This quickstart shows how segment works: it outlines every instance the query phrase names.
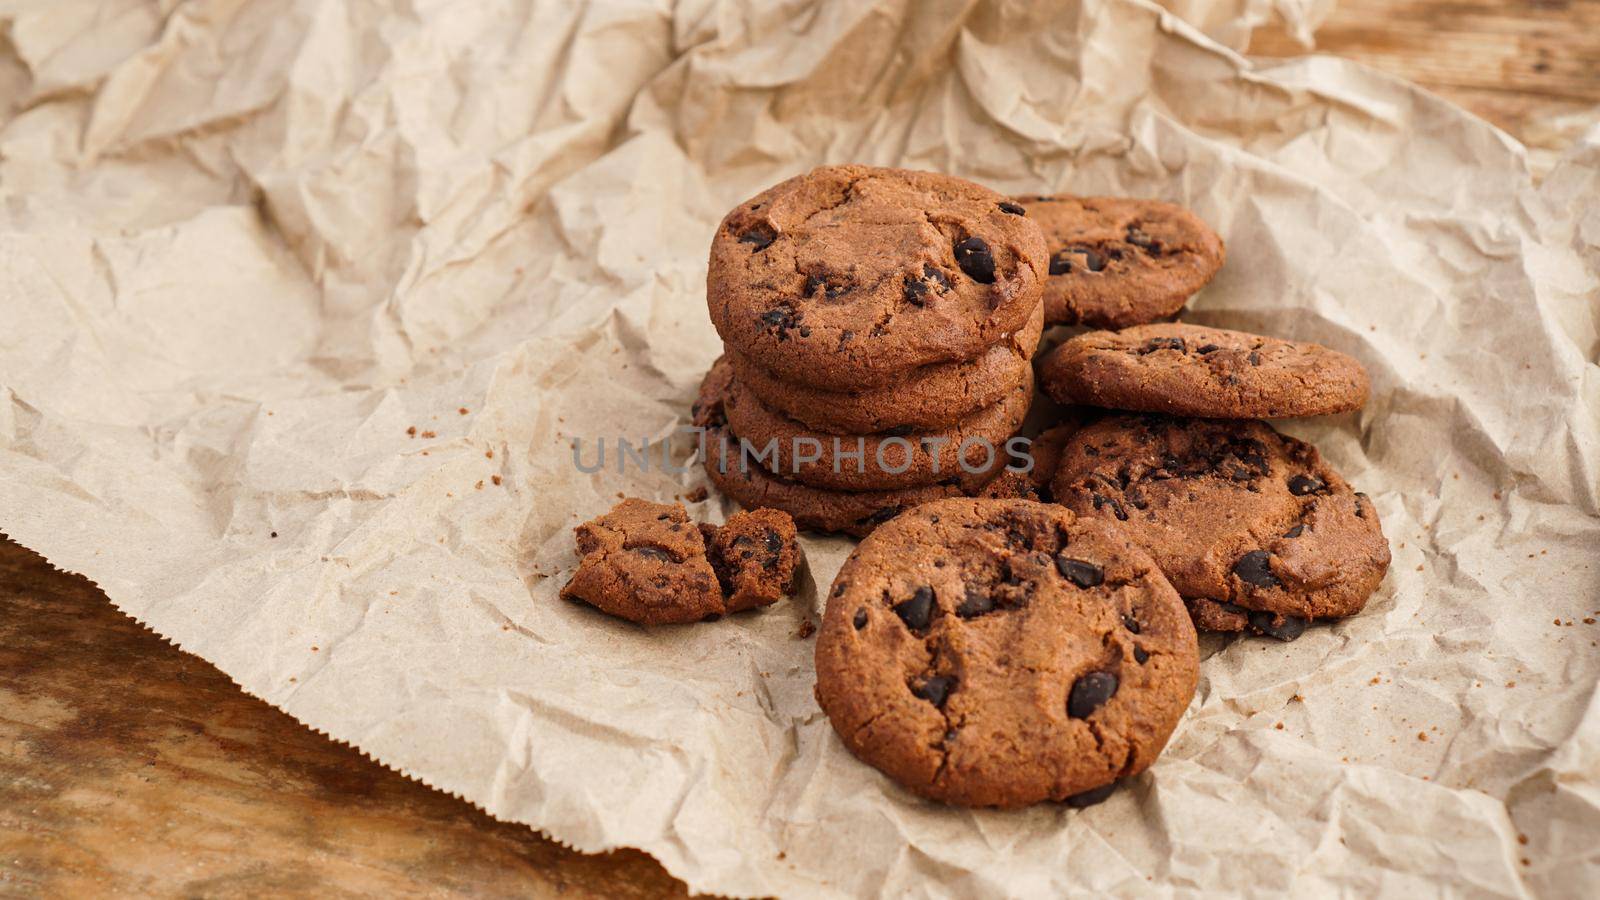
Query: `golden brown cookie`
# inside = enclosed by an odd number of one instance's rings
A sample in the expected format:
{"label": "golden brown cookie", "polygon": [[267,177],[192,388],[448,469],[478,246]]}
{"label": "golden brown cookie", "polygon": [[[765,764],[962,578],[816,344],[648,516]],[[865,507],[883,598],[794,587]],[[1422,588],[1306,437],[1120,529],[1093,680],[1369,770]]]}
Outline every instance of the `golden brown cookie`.
{"label": "golden brown cookie", "polygon": [[1080,430],[1066,443],[1052,486],[1055,500],[1080,514],[1117,522],[1131,541],[1147,550],[1193,610],[1201,627],[1220,630],[1251,630],[1288,640],[1298,636],[1308,620],[1348,616],[1360,612],[1385,575],[1391,557],[1374,505],[1330,468],[1311,445],[1280,434],[1263,422],[1124,415],[1110,416]]}
{"label": "golden brown cookie", "polygon": [[1198,670],[1196,636],[1180,599],[1150,559],[1104,522],[1080,518],[1058,506],[1022,500],[955,499],[928,503],[901,515],[866,538],[843,566],[831,590],[816,646],[817,700],[852,753],[917,794],[960,805],[1014,807],[1052,799],[1081,807],[1105,800],[1117,783],[1152,765],[1193,696]]}
{"label": "golden brown cookie", "polygon": [[1040,386],[1058,402],[1209,418],[1267,418],[1324,415],[1361,409],[1370,388],[1366,371],[1353,357],[1313,344],[1188,324],[1157,324],[1129,328],[1119,332],[1098,331],[1077,335],[1049,352],[1039,363]]}
{"label": "golden brown cookie", "polygon": [[863,166],[830,166],[787,180],[733,209],[719,226],[712,242],[707,280],[707,302],[712,322],[727,345],[783,379],[831,390],[857,391],[887,385],[919,366],[974,358],[1025,326],[1039,301],[1047,265],[1042,235],[1018,208],[987,188],[947,175]]}
{"label": "golden brown cookie", "polygon": [[1221,238],[1188,209],[1160,201],[1107,197],[1083,197],[1065,195],[1013,197],[1043,231],[1049,256],[1048,277],[1044,290],[1047,324],[1077,324],[1102,328],[1122,328],[1169,317],[1180,311],[1190,296],[1207,284],[1224,263],[1225,253]]}
{"label": "golden brown cookie", "polygon": [[734,351],[727,352],[737,380],[771,410],[819,431],[848,434],[866,434],[908,427],[919,430],[934,430],[996,403],[1027,377],[1043,326],[1043,306],[1038,307],[1025,329],[999,342],[971,361],[930,364],[908,371],[900,380],[887,387],[854,392],[832,391],[783,380]]}

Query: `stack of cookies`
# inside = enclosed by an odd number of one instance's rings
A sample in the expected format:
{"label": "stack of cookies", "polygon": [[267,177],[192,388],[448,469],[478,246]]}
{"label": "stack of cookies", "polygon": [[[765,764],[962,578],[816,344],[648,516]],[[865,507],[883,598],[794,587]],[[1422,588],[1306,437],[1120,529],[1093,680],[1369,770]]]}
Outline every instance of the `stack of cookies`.
{"label": "stack of cookies", "polygon": [[703,458],[713,484],[744,506],[782,508],[803,528],[862,535],[903,510],[931,500],[981,491],[1011,460],[1006,447],[1027,414],[1033,395],[1032,359],[1044,324],[1043,287],[1050,265],[1042,233],[1020,206],[979,185],[939,174],[857,166],[823,167],[762,192],[726,215],[713,240],[707,282],[709,314],[726,347],[702,386],[694,418],[706,431]]}

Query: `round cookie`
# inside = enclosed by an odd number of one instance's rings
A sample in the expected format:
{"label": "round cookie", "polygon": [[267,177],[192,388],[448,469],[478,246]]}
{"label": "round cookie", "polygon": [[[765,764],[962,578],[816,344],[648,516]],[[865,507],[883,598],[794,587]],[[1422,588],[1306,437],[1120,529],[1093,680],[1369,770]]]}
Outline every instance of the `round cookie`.
{"label": "round cookie", "polygon": [[1222,630],[1251,630],[1288,640],[1297,636],[1309,619],[1350,616],[1360,611],[1386,574],[1391,555],[1374,506],[1364,494],[1354,492],[1311,445],[1280,434],[1263,422],[1196,419],[1126,414],[1110,416],[1084,428],[1068,439],[1051,486],[1055,501],[1081,514],[1119,523],[1129,540],[1148,551],[1192,609],[1201,627]]}
{"label": "round cookie", "polygon": [[1042,229],[1049,255],[1048,278],[1044,290],[1047,323],[1120,328],[1170,317],[1179,311],[1190,296],[1207,284],[1224,263],[1225,253],[1221,238],[1189,210],[1171,203],[1130,198],[1084,197],[1065,195],[1013,197]]}
{"label": "round cookie", "polygon": [[1106,798],[1117,783],[1151,766],[1193,697],[1198,673],[1196,634],[1181,601],[1147,555],[1131,546],[1113,527],[1052,505],[1023,500],[956,499],[931,502],[901,515],[866,538],[842,567],[830,593],[816,645],[817,700],[850,751],[912,792],[960,805],[1014,807],[1052,799],[1084,807]]}
{"label": "round cookie", "polygon": [[1047,266],[1043,240],[1037,227],[1001,195],[970,182],[940,174],[861,166],[830,166],[787,180],[733,209],[719,226],[712,242],[707,279],[707,301],[711,320],[727,345],[782,379],[831,390],[855,391],[889,384],[908,371],[924,365],[973,358],[1026,325],[1040,299]]}
{"label": "round cookie", "polygon": [[[730,379],[723,407],[731,431],[747,440],[755,452],[770,448],[767,465],[774,472],[812,486],[844,490],[881,490],[914,487],[944,482],[972,489],[986,482],[1007,463],[1005,445],[1024,420],[1033,397],[1033,376],[1031,369],[1024,370],[1024,380],[1005,394],[998,402],[959,421],[928,432],[899,431],[869,435],[837,435],[813,431],[766,409],[737,379]],[[724,356],[712,368],[730,365]]]}
{"label": "round cookie", "polygon": [[909,371],[892,386],[856,392],[832,391],[784,381],[735,351],[728,351],[736,379],[769,409],[809,427],[831,433],[866,434],[907,427],[926,431],[953,422],[995,403],[1026,377],[1043,328],[1043,307],[1038,307],[1023,330],[1002,340],[971,361],[929,364]]}
{"label": "round cookie", "polygon": [[1264,418],[1323,415],[1360,409],[1366,402],[1369,386],[1366,370],[1353,357],[1313,344],[1188,324],[1152,324],[1116,332],[1098,331],[1076,335],[1049,352],[1039,363],[1040,386],[1056,401],[1128,410],[1213,418]]}
{"label": "round cookie", "polygon": [[848,492],[817,488],[777,476],[759,464],[739,457],[739,439],[728,431],[723,402],[732,369],[721,365],[708,373],[693,409],[693,423],[704,429],[700,447],[701,461],[713,486],[746,509],[768,507],[786,511],[801,529],[825,533],[840,533],[863,537],[905,510],[930,501],[964,494],[960,485],[939,484],[900,490]]}

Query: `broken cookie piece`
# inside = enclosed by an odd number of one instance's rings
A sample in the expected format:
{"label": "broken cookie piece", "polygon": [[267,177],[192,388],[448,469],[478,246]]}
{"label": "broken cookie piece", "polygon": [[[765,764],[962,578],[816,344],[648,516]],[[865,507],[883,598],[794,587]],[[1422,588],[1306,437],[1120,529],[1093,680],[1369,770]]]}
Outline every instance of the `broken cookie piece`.
{"label": "broken cookie piece", "polygon": [[582,556],[577,570],[560,592],[562,599],[586,603],[613,615],[644,625],[679,624],[717,618],[726,613],[767,605],[793,590],[801,557],[792,519],[775,509],[736,514],[724,527],[694,524],[681,504],[660,504],[628,497],[606,514],[575,528],[577,550]]}
{"label": "broken cookie piece", "polygon": [[699,527],[707,544],[708,557],[719,581],[727,613],[769,605],[794,592],[803,558],[794,521],[787,513],[775,509],[760,508],[735,514],[721,527],[704,523]]}

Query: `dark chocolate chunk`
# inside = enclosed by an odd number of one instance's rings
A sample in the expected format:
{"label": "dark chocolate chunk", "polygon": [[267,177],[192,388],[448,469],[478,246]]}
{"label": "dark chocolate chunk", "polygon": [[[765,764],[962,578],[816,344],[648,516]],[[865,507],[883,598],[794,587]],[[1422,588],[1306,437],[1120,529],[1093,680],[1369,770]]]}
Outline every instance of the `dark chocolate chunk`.
{"label": "dark chocolate chunk", "polygon": [[1073,254],[1069,251],[1063,250],[1056,253],[1050,257],[1048,273],[1053,276],[1070,273],[1072,268],[1072,258]]}
{"label": "dark chocolate chunk", "polygon": [[1304,633],[1309,620],[1302,617],[1286,615],[1281,616],[1282,622],[1274,621],[1279,618],[1270,612],[1258,611],[1251,611],[1248,618],[1250,626],[1255,632],[1286,642],[1293,641]]}
{"label": "dark chocolate chunk", "polygon": [[1314,477],[1302,474],[1297,474],[1288,478],[1288,488],[1293,495],[1302,496],[1319,492],[1326,488],[1325,483]]}
{"label": "dark chocolate chunk", "polygon": [[919,698],[927,701],[942,709],[948,696],[955,688],[958,680],[952,676],[935,675],[927,679],[920,684],[912,688],[912,693]]}
{"label": "dark chocolate chunk", "polygon": [[1236,562],[1231,571],[1242,580],[1257,587],[1272,588],[1281,586],[1281,582],[1270,568],[1270,556],[1266,551],[1256,550],[1247,553]]}
{"label": "dark chocolate chunk", "polygon": [[1298,538],[1304,531],[1305,527],[1303,523],[1296,525],[1293,527],[1282,536],[1285,538]]}
{"label": "dark chocolate chunk", "polygon": [[893,610],[909,628],[915,631],[922,631],[927,629],[931,622],[934,608],[934,594],[931,588],[924,586],[916,589],[911,598],[893,606]]}
{"label": "dark chocolate chunk", "polygon": [[865,608],[859,608],[856,612],[853,618],[853,625],[856,630],[864,628],[868,621],[868,614]]}
{"label": "dark chocolate chunk", "polygon": [[1133,634],[1137,634],[1141,633],[1140,623],[1135,618],[1130,615],[1125,615],[1121,617],[1125,628]]}
{"label": "dark chocolate chunk", "polygon": [[1118,677],[1112,673],[1095,671],[1084,675],[1076,680],[1070,691],[1067,706],[1068,715],[1074,718],[1086,718],[1115,695],[1119,685]]}
{"label": "dark chocolate chunk", "polygon": [[968,619],[977,617],[992,611],[995,607],[994,599],[988,592],[974,585],[967,585],[965,594],[965,598],[956,610],[956,614],[963,619]]}
{"label": "dark chocolate chunk", "polygon": [[759,225],[739,235],[738,241],[742,243],[752,244],[753,252],[759,252],[767,248],[776,238],[775,232],[765,225]]}
{"label": "dark chocolate chunk", "polygon": [[1133,650],[1133,655],[1136,661],[1141,664],[1145,663],[1148,660],[1149,656],[1148,652],[1141,647],[1135,646]]}
{"label": "dark chocolate chunk", "polygon": [[998,204],[1000,210],[1009,214],[1020,216],[1026,216],[1026,211],[1022,206],[1006,201],[1004,201]]}
{"label": "dark chocolate chunk", "polygon": [[987,284],[995,282],[995,261],[989,246],[982,238],[969,237],[955,245],[954,251],[957,262],[962,271],[975,281]]}
{"label": "dark chocolate chunk", "polygon": [[1080,588],[1088,588],[1100,585],[1104,580],[1104,573],[1100,567],[1088,562],[1059,555],[1056,559],[1056,566],[1061,575]]}
{"label": "dark chocolate chunk", "polygon": [[668,551],[659,547],[649,546],[640,546],[642,547],[632,548],[634,552],[651,559],[667,562],[671,562],[675,561],[673,555]]}

